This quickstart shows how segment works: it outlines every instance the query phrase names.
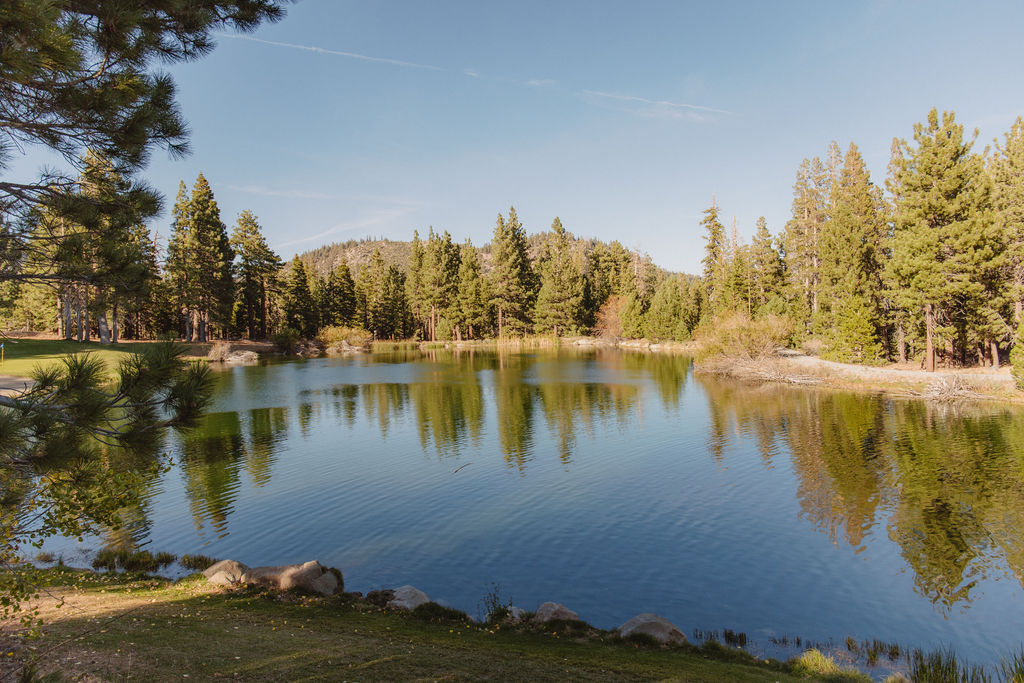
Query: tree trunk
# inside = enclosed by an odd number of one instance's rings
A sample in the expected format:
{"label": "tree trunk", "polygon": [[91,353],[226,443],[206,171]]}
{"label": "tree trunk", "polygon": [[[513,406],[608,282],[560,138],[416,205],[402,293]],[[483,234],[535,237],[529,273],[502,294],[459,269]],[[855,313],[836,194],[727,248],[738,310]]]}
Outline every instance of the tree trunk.
{"label": "tree trunk", "polygon": [[99,342],[102,344],[110,344],[110,332],[105,311],[104,311],[97,315],[97,319],[99,336]]}
{"label": "tree trunk", "polygon": [[992,367],[998,370],[1000,366],[999,353],[999,349],[998,342],[994,340],[991,340],[990,343],[992,359]]}
{"label": "tree trunk", "polygon": [[63,290],[63,335],[65,340],[72,341],[74,336],[73,323],[73,315],[71,297],[69,288],[65,286]]}
{"label": "tree trunk", "polygon": [[907,363],[906,333],[902,322],[898,324],[897,341],[899,360],[900,363]]}
{"label": "tree trunk", "polygon": [[933,304],[925,304],[926,341],[925,369],[929,372],[934,372],[936,364],[934,343],[933,336],[934,319]]}
{"label": "tree trunk", "polygon": [[986,353],[985,344],[979,343],[976,347],[978,358],[978,363],[979,367],[984,367],[986,364]]}
{"label": "tree trunk", "polygon": [[119,340],[119,315],[117,302],[114,302],[112,310],[112,330],[111,343],[117,344]]}
{"label": "tree trunk", "polygon": [[503,336],[503,312],[502,307],[499,306],[498,311],[498,336],[500,340]]}
{"label": "tree trunk", "polygon": [[77,330],[77,341],[80,343],[84,341],[83,316],[83,309],[82,294],[79,288],[76,286],[75,293],[75,314]]}

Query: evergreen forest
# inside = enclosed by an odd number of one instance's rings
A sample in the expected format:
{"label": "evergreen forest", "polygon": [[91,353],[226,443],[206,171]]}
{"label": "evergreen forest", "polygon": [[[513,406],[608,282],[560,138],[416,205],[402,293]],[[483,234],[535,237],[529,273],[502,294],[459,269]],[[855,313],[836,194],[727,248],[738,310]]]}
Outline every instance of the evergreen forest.
{"label": "evergreen forest", "polygon": [[[791,344],[814,342],[825,358],[856,363],[913,362],[933,371],[937,365],[998,365],[1017,349],[1024,301],[1024,120],[1019,118],[1003,137],[981,151],[952,113],[932,110],[907,139],[894,139],[887,177],[874,183],[855,143],[844,151],[833,141],[822,158],[805,159],[796,171],[790,220],[775,233],[760,217],[748,242],[740,238],[735,219],[728,230],[715,200],[703,213],[703,269],[699,275],[672,273],[657,266],[650,257],[620,244],[576,236],[554,216],[549,229],[528,234],[513,206],[498,214],[489,244],[457,243],[446,230],[413,231],[410,242],[368,239],[324,246],[283,261],[267,242],[257,216],[246,209],[228,229],[208,181],[200,173],[190,188],[182,181],[173,204],[171,233],[164,245],[142,222],[107,216],[75,224],[62,212],[37,211],[21,218],[35,224],[22,234],[46,236],[8,262],[0,305],[1,329],[55,333],[69,340],[115,343],[121,338],[268,339],[283,334],[312,339],[326,327],[362,328],[379,340],[459,341],[540,335],[689,340],[698,326],[712,333],[721,316],[784,319]],[[82,201],[132,190],[103,152],[89,151],[73,191]]]}

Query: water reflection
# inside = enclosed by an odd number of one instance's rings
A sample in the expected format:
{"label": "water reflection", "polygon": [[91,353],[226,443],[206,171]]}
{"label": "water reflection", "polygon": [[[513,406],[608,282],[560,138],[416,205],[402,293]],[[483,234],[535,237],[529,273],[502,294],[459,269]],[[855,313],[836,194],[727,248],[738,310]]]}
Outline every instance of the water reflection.
{"label": "water reflection", "polygon": [[[799,522],[862,554],[877,540],[891,541],[913,576],[915,590],[944,610],[969,603],[980,581],[1009,573],[1024,581],[1024,422],[1016,410],[990,406],[946,406],[874,396],[824,392],[771,385],[754,386],[704,377],[690,387],[691,367],[689,357],[604,352],[492,353],[439,351],[388,353],[382,366],[376,357],[335,366],[315,364],[305,377],[296,370],[268,390],[272,378],[254,367],[222,386],[228,404],[250,393],[289,405],[212,413],[181,445],[181,465],[189,507],[196,530],[224,537],[246,473],[252,487],[270,486],[276,458],[290,440],[302,439],[295,456],[323,441],[363,443],[363,448],[418,449],[430,459],[463,462],[499,456],[508,469],[525,477],[539,459],[570,471],[584,454],[595,459],[614,457],[601,450],[601,440],[616,432],[643,439],[645,412],[659,405],[666,415],[651,428],[671,441],[680,430],[695,434],[721,472],[751,452],[758,472],[793,472],[792,494],[799,505]],[[131,538],[148,525],[147,509],[125,512]],[[284,386],[302,386],[292,397],[279,394]],[[683,399],[702,395],[701,407]],[[344,382],[330,384],[328,370]]]}
{"label": "water reflection", "polygon": [[[181,469],[185,480],[185,490],[196,529],[201,532],[209,525],[218,537],[226,536],[228,518],[232,511],[241,485],[241,473],[243,469],[248,473],[254,487],[264,487],[270,482],[278,448],[286,441],[289,427],[288,409],[284,407],[250,409],[246,414],[245,425],[239,412],[211,412],[203,418],[200,427],[190,433],[182,445]],[[311,421],[311,411],[304,417],[300,408],[299,421],[304,433]]]}
{"label": "water reflection", "polygon": [[734,438],[754,438],[769,465],[784,446],[798,479],[797,495],[804,518],[835,542],[844,542],[861,551],[874,531],[884,529],[912,571],[916,590],[944,609],[968,603],[980,580],[1009,573],[1024,582],[1024,423],[1016,410],[982,405],[945,406],[925,402],[764,386],[757,389],[701,378],[712,412],[711,453],[722,458]]}

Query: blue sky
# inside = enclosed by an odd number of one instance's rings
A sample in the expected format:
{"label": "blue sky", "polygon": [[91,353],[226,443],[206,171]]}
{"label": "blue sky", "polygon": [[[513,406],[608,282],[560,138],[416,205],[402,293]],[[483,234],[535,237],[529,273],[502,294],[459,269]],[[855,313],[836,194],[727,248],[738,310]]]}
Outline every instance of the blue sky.
{"label": "blue sky", "polygon": [[909,2],[351,2],[347,0],[305,0],[289,7],[286,19],[241,38],[224,36],[211,56],[169,69],[178,83],[180,104],[192,130],[193,155],[175,162],[157,151],[146,175],[167,197],[168,211],[152,225],[165,236],[178,180],[191,184],[200,170],[209,179],[229,229],[242,209],[254,211],[273,247],[285,258],[321,244],[370,235],[408,240],[414,228],[448,230],[457,241],[489,242],[497,213],[514,204],[528,232],[547,230],[556,214],[573,234],[612,240],[646,251],[663,267],[696,273],[701,255],[700,215],[715,195],[727,222],[735,216],[740,234],[749,237],[760,214],[777,233],[788,219],[794,175],[802,158],[824,154],[830,141],[858,143],[876,182],[883,182],[892,137],[909,137],[931,107],[955,110],[961,123],[980,128],[979,149],[1004,133],[1024,108],[1023,3]]}

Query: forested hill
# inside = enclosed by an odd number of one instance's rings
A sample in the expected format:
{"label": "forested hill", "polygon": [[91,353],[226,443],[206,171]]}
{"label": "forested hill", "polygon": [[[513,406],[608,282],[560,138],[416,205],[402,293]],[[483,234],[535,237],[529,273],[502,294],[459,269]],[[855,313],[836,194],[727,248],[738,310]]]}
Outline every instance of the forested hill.
{"label": "forested hill", "polygon": [[386,265],[394,265],[404,271],[408,271],[412,241],[397,241],[368,237],[362,239],[330,244],[299,254],[299,258],[308,270],[324,278],[343,261],[350,267],[354,277],[362,267],[369,263],[375,251],[379,251]]}
{"label": "forested hill", "polygon": [[[325,245],[297,255],[307,270],[324,278],[343,261],[347,264],[354,278],[365,264],[369,264],[374,252],[379,251],[385,265],[393,265],[408,273],[413,241],[399,241],[382,238],[367,237],[356,240],[350,240]],[[648,255],[627,248],[617,241],[605,242],[592,238],[578,238],[573,236],[571,248],[573,257],[579,264],[585,264],[597,255],[607,254],[614,260],[625,260],[631,262],[644,263],[648,269],[653,265]],[[527,242],[530,258],[535,261],[544,253],[545,246],[552,237],[552,233],[545,232],[528,235]],[[487,274],[492,268],[491,243],[476,248],[482,271]],[[654,265],[657,272],[666,275],[672,273]]]}

